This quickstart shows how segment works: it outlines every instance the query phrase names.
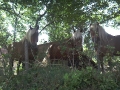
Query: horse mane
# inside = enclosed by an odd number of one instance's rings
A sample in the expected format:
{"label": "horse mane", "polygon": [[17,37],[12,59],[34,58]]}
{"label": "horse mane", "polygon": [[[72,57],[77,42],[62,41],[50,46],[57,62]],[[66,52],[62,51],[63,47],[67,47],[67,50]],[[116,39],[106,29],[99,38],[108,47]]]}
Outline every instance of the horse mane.
{"label": "horse mane", "polygon": [[98,24],[100,23],[95,23],[93,24],[89,27],[93,30],[95,31],[93,32],[97,32],[98,31],[99,36],[100,40],[102,40],[104,42],[108,41],[107,40],[107,34],[103,27]]}
{"label": "horse mane", "polygon": [[98,26],[98,31],[100,40],[103,40],[101,41],[106,42],[108,40],[107,37],[107,33],[103,27],[99,25]]}
{"label": "horse mane", "polygon": [[24,42],[26,40],[31,43],[31,37],[35,32],[37,30],[32,30],[30,28],[24,37],[21,41]]}

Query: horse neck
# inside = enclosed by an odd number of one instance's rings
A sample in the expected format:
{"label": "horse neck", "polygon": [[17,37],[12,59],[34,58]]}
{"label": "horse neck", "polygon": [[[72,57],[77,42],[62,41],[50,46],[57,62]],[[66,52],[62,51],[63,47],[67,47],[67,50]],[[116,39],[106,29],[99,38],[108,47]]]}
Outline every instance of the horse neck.
{"label": "horse neck", "polygon": [[25,36],[20,42],[20,44],[21,42],[24,48],[25,46],[25,41],[27,44],[29,50],[31,47],[31,45],[29,41]]}
{"label": "horse neck", "polygon": [[108,42],[108,38],[109,34],[106,32],[105,31],[100,25],[98,29],[99,33],[99,37],[100,41],[104,42],[104,43]]}
{"label": "horse neck", "polygon": [[24,43],[27,39],[27,42],[31,43],[29,42],[31,42],[30,39],[29,32],[31,31],[28,31],[21,41],[22,42]]}

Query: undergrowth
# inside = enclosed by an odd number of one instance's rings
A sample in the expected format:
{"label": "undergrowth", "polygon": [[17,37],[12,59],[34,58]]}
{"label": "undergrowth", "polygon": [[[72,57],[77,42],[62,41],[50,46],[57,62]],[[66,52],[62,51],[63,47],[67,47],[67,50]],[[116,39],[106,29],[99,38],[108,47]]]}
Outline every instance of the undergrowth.
{"label": "undergrowth", "polygon": [[4,75],[0,77],[0,90],[120,90],[120,73],[118,72],[110,72],[103,74],[98,73],[96,70],[90,67],[88,67],[85,69],[80,70],[80,71],[75,69],[71,69],[67,67],[61,66],[48,66],[46,67],[35,67],[31,69],[27,72],[22,72],[18,75]]}

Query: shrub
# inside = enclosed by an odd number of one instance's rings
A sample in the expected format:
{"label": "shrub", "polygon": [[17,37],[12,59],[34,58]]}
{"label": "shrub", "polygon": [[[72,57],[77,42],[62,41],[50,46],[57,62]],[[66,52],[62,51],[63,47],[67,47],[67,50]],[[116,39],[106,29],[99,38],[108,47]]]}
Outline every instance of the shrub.
{"label": "shrub", "polygon": [[61,89],[68,90],[117,90],[115,89],[119,87],[118,86],[115,81],[114,81],[110,75],[106,74],[99,74],[95,69],[94,71],[91,67],[87,67],[87,69],[84,69],[80,71],[76,70],[75,71],[68,73],[70,74],[65,74],[64,79],[64,84],[61,88]]}
{"label": "shrub", "polygon": [[15,75],[5,78],[7,79],[3,82],[6,83],[1,85],[3,85],[2,88],[4,90],[53,90],[59,88],[60,85],[62,85],[64,80],[63,79],[63,75],[64,77],[65,73],[70,72],[70,69],[68,67],[58,66],[50,66],[46,67],[36,67],[31,69],[26,73],[21,73],[21,75]]}
{"label": "shrub", "polygon": [[73,70],[71,71],[68,67],[58,66],[49,66],[45,67],[35,67],[31,69],[26,73],[21,73],[21,75],[16,75],[0,77],[0,89],[3,90],[120,90],[119,84],[120,85],[119,77],[117,76],[117,81],[115,77],[117,73],[118,76],[118,74],[119,72],[114,73],[110,73],[102,74],[98,73],[97,71],[90,67],[85,68],[87,69],[82,69],[81,71],[77,70]]}

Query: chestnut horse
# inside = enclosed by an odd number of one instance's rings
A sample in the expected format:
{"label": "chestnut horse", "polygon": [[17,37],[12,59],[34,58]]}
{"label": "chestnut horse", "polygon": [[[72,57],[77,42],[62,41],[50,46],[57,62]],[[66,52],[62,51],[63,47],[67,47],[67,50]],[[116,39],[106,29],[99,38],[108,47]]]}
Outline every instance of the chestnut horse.
{"label": "chestnut horse", "polygon": [[18,63],[17,73],[19,71],[19,67],[22,62],[24,68],[25,62],[24,64],[25,60],[25,48],[24,50],[25,46],[25,44],[24,44],[26,40],[27,42],[28,50],[28,54],[29,64],[32,65],[35,60],[35,56],[37,55],[38,50],[37,46],[38,38],[38,32],[39,26],[37,26],[34,28],[33,29],[30,25],[30,28],[23,39],[22,40],[18,42],[14,42],[12,46],[10,44],[8,48],[9,53],[11,53],[10,66],[10,70],[12,70],[14,60],[20,61]]}
{"label": "chestnut horse", "polygon": [[[51,43],[42,44],[38,45],[38,55],[39,59],[37,60],[41,61],[42,59],[42,65],[45,66],[49,64],[54,64],[52,65],[58,64],[56,65],[60,64],[63,64],[69,66],[76,67],[78,69],[86,68],[87,66],[91,66],[95,68],[96,68],[96,64],[92,59],[87,56],[88,55],[83,54],[82,39],[83,41],[82,36],[82,30],[76,30],[78,31],[74,32],[71,38],[60,41],[50,42]],[[40,64],[41,66],[41,63]]]}
{"label": "chestnut horse", "polygon": [[[40,55],[44,55],[43,56],[41,59],[44,57],[43,62],[44,63],[56,64],[57,62],[57,64],[61,63],[66,65],[67,62],[67,66],[72,66],[78,68],[79,66],[79,62],[83,62],[81,61],[83,60],[87,60],[85,61],[82,61],[84,62],[88,64],[88,62],[86,62],[90,60],[91,65],[92,64],[94,63],[93,67],[96,64],[85,55],[82,54],[83,50],[82,43],[82,30],[78,30],[74,32],[71,38],[63,40],[64,41],[60,41],[52,42],[44,44],[38,45],[39,54],[37,54],[41,57]],[[46,57],[45,55],[46,52]],[[46,50],[47,48],[47,52]]]}
{"label": "chestnut horse", "polygon": [[104,72],[103,59],[104,56],[108,55],[113,56],[113,55],[118,56],[120,55],[119,51],[120,53],[120,35],[116,36],[113,36],[107,33],[102,26],[99,25],[99,23],[93,23],[95,24],[91,24],[90,27],[90,31],[92,39],[92,40],[94,43],[94,47],[97,54],[97,58],[98,68],[99,72],[101,69],[103,73]]}

